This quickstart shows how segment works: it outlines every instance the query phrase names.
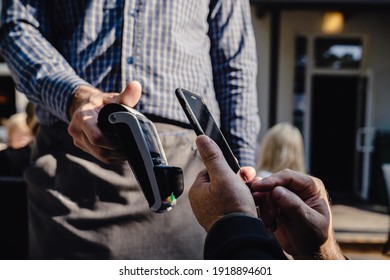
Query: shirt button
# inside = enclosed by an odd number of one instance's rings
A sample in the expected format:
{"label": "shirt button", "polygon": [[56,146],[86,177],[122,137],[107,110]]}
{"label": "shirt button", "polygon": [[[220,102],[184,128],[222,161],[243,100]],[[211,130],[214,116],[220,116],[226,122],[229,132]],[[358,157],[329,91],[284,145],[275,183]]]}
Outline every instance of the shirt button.
{"label": "shirt button", "polygon": [[131,16],[135,17],[137,13],[137,10],[135,9],[131,9],[129,12],[130,16]]}
{"label": "shirt button", "polygon": [[128,57],[127,60],[128,65],[129,64],[133,64],[134,62],[134,58],[132,57]]}

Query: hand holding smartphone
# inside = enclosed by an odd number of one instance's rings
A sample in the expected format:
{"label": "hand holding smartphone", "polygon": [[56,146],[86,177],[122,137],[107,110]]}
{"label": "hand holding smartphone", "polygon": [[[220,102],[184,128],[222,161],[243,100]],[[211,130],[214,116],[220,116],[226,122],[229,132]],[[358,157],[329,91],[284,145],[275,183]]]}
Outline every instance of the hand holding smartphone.
{"label": "hand holding smartphone", "polygon": [[219,128],[217,124],[211,114],[206,104],[202,98],[198,95],[188,91],[184,89],[178,88],[176,91],[176,95],[190,123],[194,130],[197,135],[206,135],[215,141],[222,151],[225,158],[232,170],[236,173],[241,169],[225,138]]}

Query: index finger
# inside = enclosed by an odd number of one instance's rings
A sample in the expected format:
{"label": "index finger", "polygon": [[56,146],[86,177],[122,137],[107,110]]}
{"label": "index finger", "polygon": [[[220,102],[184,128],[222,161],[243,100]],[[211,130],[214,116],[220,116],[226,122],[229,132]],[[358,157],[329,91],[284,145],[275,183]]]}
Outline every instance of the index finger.
{"label": "index finger", "polygon": [[282,186],[298,195],[302,199],[304,200],[314,196],[320,196],[322,191],[324,187],[321,180],[303,173],[288,169],[281,170],[283,171],[275,173],[270,176],[260,180],[253,182],[252,187],[254,191],[261,192],[265,192],[269,191],[278,186]]}

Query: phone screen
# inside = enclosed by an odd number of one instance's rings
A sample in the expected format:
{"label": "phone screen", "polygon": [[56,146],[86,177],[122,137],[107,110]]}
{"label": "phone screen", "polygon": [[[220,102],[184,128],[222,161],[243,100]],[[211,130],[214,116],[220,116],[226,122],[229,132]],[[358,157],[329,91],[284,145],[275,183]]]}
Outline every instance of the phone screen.
{"label": "phone screen", "polygon": [[215,141],[222,151],[225,158],[232,169],[236,173],[240,170],[240,166],[238,165],[237,161],[224,137],[203,99],[199,96],[186,90],[182,89],[177,89],[176,94],[191,124],[197,135],[204,134],[208,136]]}

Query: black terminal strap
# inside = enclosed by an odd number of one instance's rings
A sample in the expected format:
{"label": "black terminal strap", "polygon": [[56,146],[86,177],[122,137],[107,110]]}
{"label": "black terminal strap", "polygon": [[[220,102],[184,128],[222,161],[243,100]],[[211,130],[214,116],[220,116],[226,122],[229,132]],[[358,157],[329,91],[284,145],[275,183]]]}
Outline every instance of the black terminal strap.
{"label": "black terminal strap", "polygon": [[165,199],[173,193],[176,199],[183,193],[184,187],[184,183],[182,169],[174,166],[170,166],[158,165],[159,166],[154,166],[154,170],[156,178],[159,183],[161,198],[163,200]]}

